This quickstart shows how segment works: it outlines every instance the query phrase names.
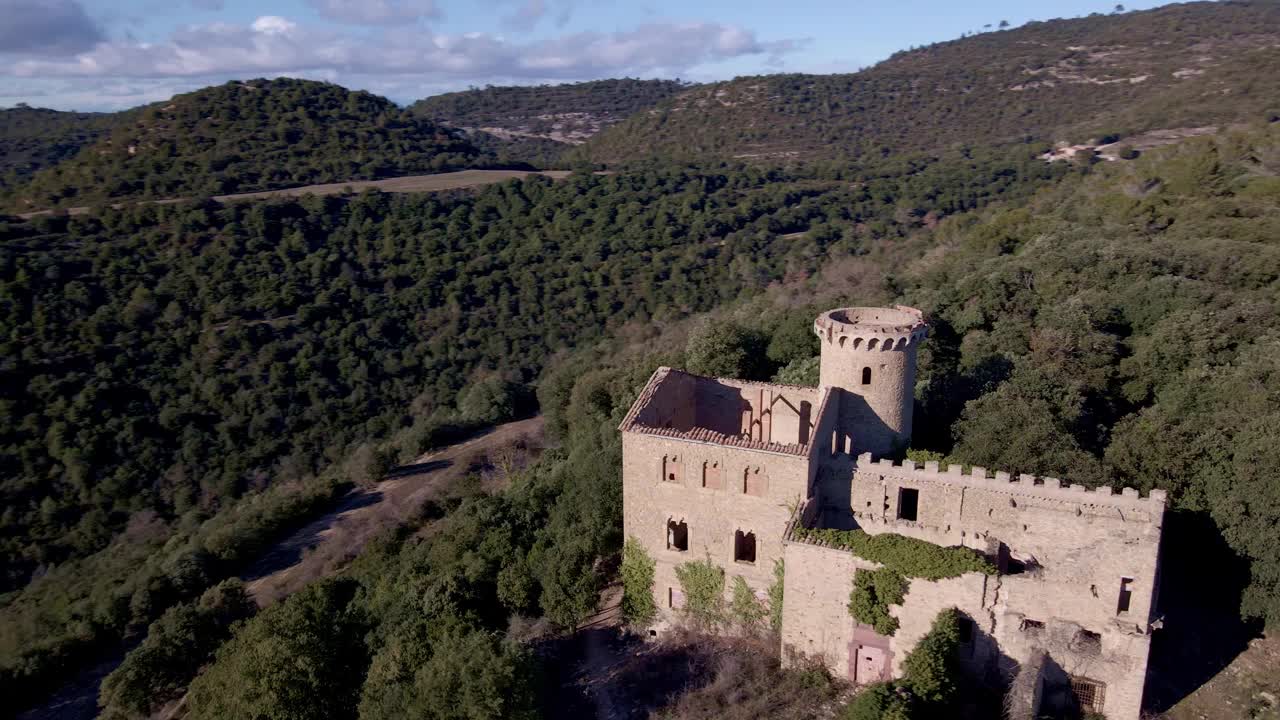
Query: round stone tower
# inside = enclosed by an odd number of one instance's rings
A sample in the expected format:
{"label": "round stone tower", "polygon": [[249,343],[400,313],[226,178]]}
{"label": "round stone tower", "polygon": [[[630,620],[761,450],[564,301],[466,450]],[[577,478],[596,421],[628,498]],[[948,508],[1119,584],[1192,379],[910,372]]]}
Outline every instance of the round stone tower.
{"label": "round stone tower", "polygon": [[814,326],[821,343],[820,387],[839,389],[839,414],[833,438],[834,451],[856,455],[866,452],[883,457],[910,445],[917,345],[927,337],[927,326],[920,310],[903,306],[888,308],[854,307],[831,310],[818,317]]}

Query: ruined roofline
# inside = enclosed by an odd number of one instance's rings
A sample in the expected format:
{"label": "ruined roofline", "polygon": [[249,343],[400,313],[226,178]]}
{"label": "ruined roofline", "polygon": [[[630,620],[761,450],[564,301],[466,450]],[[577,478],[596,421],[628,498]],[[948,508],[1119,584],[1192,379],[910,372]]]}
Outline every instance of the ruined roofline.
{"label": "ruined roofline", "polygon": [[620,431],[749,450],[794,456],[806,457],[811,454],[812,444],[779,443],[752,440],[726,434],[705,428],[694,428],[682,431],[671,428],[658,428],[641,423],[637,418],[655,397],[669,377],[684,376],[707,381],[728,383],[736,386],[756,388],[771,388],[821,394],[816,418],[822,418],[830,391],[812,387],[750,381],[728,378],[716,378],[693,374],[680,370],[662,366],[655,371],[618,427]]}
{"label": "ruined roofline", "polygon": [[975,466],[966,474],[961,465],[951,464],[943,471],[936,461],[925,462],[923,469],[910,460],[905,460],[898,464],[890,460],[873,460],[871,454],[865,453],[857,458],[856,471],[870,472],[955,485],[1040,497],[1095,506],[1136,508],[1163,512],[1167,501],[1167,491],[1153,488],[1146,497],[1141,496],[1137,489],[1126,487],[1117,495],[1110,486],[1102,486],[1089,490],[1084,485],[1074,484],[1064,487],[1059,478],[1013,474],[997,470],[991,478],[986,468]]}

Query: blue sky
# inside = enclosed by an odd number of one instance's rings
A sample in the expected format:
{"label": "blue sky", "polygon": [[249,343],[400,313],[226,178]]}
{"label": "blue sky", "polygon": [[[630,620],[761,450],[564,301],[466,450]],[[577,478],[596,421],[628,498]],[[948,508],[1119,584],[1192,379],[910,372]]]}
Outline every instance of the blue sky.
{"label": "blue sky", "polygon": [[[961,4],[952,0],[843,1],[667,0],[267,0],[0,0],[0,107],[20,102],[59,109],[101,110],[128,107],[230,79],[282,75],[322,79],[383,94],[402,104],[435,93],[488,84],[530,84],[616,77],[676,77],[700,82],[770,72],[848,72],[877,62],[897,50],[955,37],[1007,20],[1010,24],[1112,11],[1116,3],[1081,0],[989,0]],[[1163,2],[1126,2],[1127,10],[1148,9]]]}

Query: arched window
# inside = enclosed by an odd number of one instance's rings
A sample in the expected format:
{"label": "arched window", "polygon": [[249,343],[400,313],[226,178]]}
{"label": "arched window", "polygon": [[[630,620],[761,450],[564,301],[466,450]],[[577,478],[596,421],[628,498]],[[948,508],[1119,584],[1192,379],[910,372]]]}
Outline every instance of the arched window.
{"label": "arched window", "polygon": [[662,482],[680,483],[683,481],[680,462],[678,456],[664,456],[662,466]]}
{"label": "arched window", "polygon": [[723,483],[721,469],[718,462],[707,461],[703,463],[702,488],[718,490],[723,489]]}
{"label": "arched window", "polygon": [[742,485],[742,492],[747,495],[762,497],[766,495],[767,491],[767,475],[763,473],[759,467],[749,468],[744,470]]}
{"label": "arched window", "polygon": [[674,519],[669,519],[667,523],[667,549],[682,552],[688,551],[688,529],[687,524],[683,519],[677,523]]}
{"label": "arched window", "polygon": [[880,341],[874,338],[869,340],[867,346],[867,350],[875,350],[879,342]]}
{"label": "arched window", "polygon": [[756,559],[756,537],[753,532],[745,532],[738,530],[734,536],[734,559],[736,562],[755,563]]}
{"label": "arched window", "polygon": [[864,385],[871,385],[872,369],[869,367],[864,367],[862,371],[862,375],[861,382]]}

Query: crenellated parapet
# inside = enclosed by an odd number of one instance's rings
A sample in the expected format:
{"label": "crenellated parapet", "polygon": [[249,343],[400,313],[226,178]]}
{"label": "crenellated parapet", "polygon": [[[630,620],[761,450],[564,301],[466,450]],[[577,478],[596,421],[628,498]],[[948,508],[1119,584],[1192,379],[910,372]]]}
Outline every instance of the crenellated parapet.
{"label": "crenellated parapet", "polygon": [[898,463],[883,459],[874,459],[870,453],[864,453],[857,458],[856,472],[877,474],[909,481],[934,483],[959,489],[975,489],[998,493],[1070,504],[1084,508],[1113,508],[1119,510],[1141,511],[1140,514],[1127,514],[1128,519],[1147,518],[1155,519],[1163,514],[1167,501],[1167,491],[1153,488],[1145,497],[1133,488],[1123,488],[1118,494],[1109,486],[1102,486],[1091,489],[1079,484],[1065,484],[1058,478],[1019,474],[1000,471],[991,472],[986,468],[975,466],[967,470],[961,465],[951,464],[943,470],[938,462],[927,462],[920,466],[908,459]]}
{"label": "crenellated parapet", "polygon": [[871,351],[885,351],[904,350],[924,340],[928,329],[921,310],[900,305],[889,308],[865,307],[851,307],[832,310],[824,313],[817,318],[814,326],[815,332],[823,343],[850,350]]}

